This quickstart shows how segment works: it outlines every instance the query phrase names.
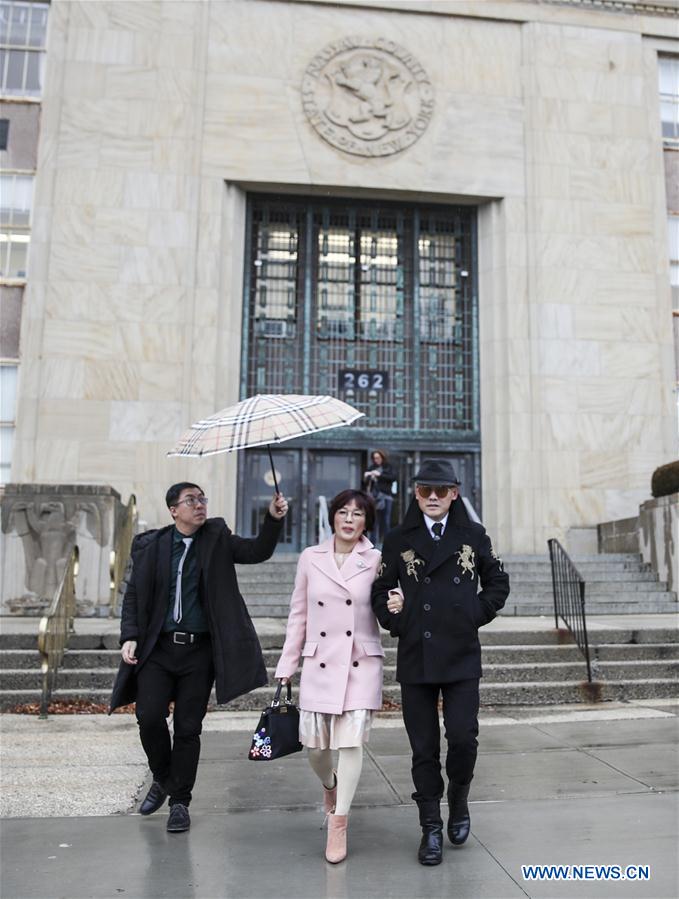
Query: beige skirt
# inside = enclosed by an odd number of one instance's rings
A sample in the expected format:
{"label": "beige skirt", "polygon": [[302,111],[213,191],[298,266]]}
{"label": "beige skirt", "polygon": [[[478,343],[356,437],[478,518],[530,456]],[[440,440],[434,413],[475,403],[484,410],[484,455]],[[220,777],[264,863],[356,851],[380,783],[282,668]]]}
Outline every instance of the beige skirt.
{"label": "beige skirt", "polygon": [[299,738],[301,743],[308,748],[322,749],[335,749],[359,746],[368,741],[374,713],[370,710],[361,709],[344,711],[341,715],[300,710]]}

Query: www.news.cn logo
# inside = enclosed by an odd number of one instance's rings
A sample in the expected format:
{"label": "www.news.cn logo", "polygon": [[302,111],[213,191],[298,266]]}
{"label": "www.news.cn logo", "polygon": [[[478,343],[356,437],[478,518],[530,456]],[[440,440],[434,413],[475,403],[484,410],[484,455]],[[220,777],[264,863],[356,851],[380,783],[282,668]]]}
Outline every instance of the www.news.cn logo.
{"label": "www.news.cn logo", "polygon": [[611,880],[650,881],[650,865],[602,865],[590,864],[588,865],[521,865],[523,879],[527,881],[534,880],[588,881]]}

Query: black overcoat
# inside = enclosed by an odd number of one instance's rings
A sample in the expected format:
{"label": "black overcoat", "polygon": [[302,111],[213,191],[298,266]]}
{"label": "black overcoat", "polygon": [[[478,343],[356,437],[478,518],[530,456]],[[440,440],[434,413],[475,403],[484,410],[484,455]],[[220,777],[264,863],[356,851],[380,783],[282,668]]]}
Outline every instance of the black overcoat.
{"label": "black overcoat", "polygon": [[[282,521],[277,521],[267,513],[258,537],[247,539],[233,534],[222,518],[211,518],[206,521],[195,544],[199,573],[199,595],[207,614],[212,643],[217,702],[224,703],[267,683],[267,674],[258,638],[238,586],[234,563],[251,564],[266,560],[273,554],[282,528]],[[136,673],[144,664],[153,650],[164,623],[169,604],[170,564],[173,524],[162,529],[146,532],[135,537],[131,548],[132,569],[122,606],[120,643],[137,640],[137,666],[121,662],[111,696],[110,709],[136,701]]]}
{"label": "black overcoat", "polygon": [[[401,525],[389,532],[384,542],[381,570],[372,587],[372,607],[382,626],[398,639],[396,680],[403,683],[448,683],[482,676],[478,628],[491,621],[503,606],[509,593],[509,579],[482,525],[470,521],[460,524],[450,515],[441,541],[437,544],[430,535],[419,507],[413,502]],[[399,614],[391,614],[387,608],[388,589],[401,586],[404,596],[404,608]]]}

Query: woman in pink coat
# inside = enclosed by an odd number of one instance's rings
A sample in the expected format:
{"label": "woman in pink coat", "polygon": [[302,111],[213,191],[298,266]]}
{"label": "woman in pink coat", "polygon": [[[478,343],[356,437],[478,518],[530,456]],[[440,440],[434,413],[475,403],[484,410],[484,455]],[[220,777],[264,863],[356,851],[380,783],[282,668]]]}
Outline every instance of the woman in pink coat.
{"label": "woman in pink coat", "polygon": [[[374,711],[381,708],[383,653],[378,625],[371,608],[370,593],[380,562],[380,554],[363,534],[374,526],[375,509],[372,498],[363,491],[344,490],[331,501],[329,515],[333,536],[319,545],[307,548],[300,556],[290,606],[285,643],[275,676],[285,683],[296,673],[301,656],[303,660],[299,697],[300,713],[300,741],[307,747],[310,765],[324,786],[324,807],[328,815],[327,860],[336,863],[346,858],[347,815],[361,774],[363,745],[368,739]],[[339,750],[337,772],[333,768],[332,751]]]}

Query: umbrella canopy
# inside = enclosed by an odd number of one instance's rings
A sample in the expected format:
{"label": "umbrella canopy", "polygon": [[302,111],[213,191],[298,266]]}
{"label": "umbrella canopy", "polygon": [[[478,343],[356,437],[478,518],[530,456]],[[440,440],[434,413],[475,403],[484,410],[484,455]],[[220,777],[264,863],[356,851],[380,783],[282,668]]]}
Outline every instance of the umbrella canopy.
{"label": "umbrella canopy", "polygon": [[332,396],[278,395],[256,395],[195,423],[181,437],[173,449],[168,452],[168,456],[202,456],[277,443],[325,430],[349,424],[365,414]]}

